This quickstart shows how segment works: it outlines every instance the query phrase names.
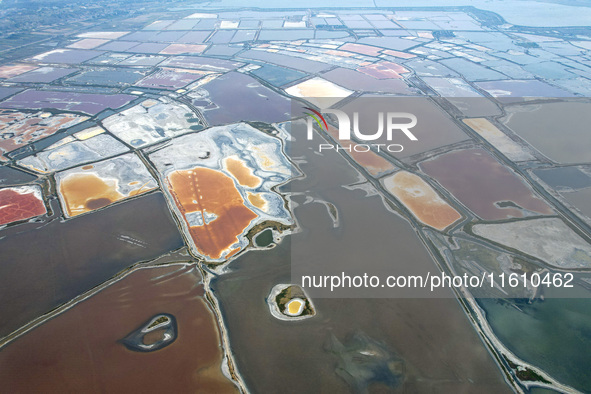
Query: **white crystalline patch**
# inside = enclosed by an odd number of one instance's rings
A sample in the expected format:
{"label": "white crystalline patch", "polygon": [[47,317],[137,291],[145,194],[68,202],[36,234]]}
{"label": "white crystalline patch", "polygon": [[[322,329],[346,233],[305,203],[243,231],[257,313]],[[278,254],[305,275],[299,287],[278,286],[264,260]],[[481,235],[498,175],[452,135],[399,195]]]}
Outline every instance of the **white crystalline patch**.
{"label": "white crystalline patch", "polygon": [[84,38],[108,39],[116,39],[120,37],[129,33],[129,31],[99,31],[95,32],[88,32],[77,35],[77,37]]}
{"label": "white crystalline patch", "polygon": [[187,114],[195,115],[186,105],[178,103],[168,98],[163,97],[158,100],[147,100],[142,103],[107,118],[103,122],[104,127],[127,143],[135,147],[141,147],[190,131],[192,125],[187,118]]}
{"label": "white crystalline patch", "polygon": [[221,29],[233,29],[238,28],[238,26],[239,22],[235,21],[221,21],[220,26]]}
{"label": "white crystalline patch", "polygon": [[293,96],[307,99],[310,102],[321,108],[327,108],[335,104],[345,98],[351,95],[354,92],[319,77],[315,77],[285,89],[285,92]]}
{"label": "white crystalline patch", "polygon": [[509,91],[500,89],[491,89],[487,91],[494,97],[504,97],[511,96],[513,92]]}
{"label": "white crystalline patch", "polygon": [[81,40],[80,40],[69,45],[68,46],[69,48],[84,49],[91,49],[97,47],[106,43],[110,41],[106,39],[92,38],[85,38]]}
{"label": "white crystalline patch", "polygon": [[65,53],[71,51],[68,49],[55,49],[35,56],[31,58],[34,60],[40,61],[44,59],[46,57],[55,54]]}
{"label": "white crystalline patch", "polygon": [[217,14],[205,13],[195,13],[191,15],[190,15],[184,19],[217,19],[218,15]]}
{"label": "white crystalline patch", "polygon": [[44,173],[57,171],[113,156],[129,151],[127,147],[117,140],[110,136],[105,134],[99,134],[88,139],[78,140],[72,137],[68,137],[32,156],[27,157],[18,161],[19,165],[26,167],[38,172]]}
{"label": "white crystalline patch", "polygon": [[[39,186],[35,185],[28,185],[26,186],[22,186],[18,187],[6,188],[9,190],[11,190],[21,195],[31,194],[32,193],[37,199],[42,200],[42,196],[41,189]],[[6,190],[7,189],[2,189],[2,190]]]}
{"label": "white crystalline patch", "polygon": [[186,213],[185,217],[190,227],[193,227],[207,225],[219,217],[216,214],[207,212],[206,210],[202,211],[197,211]]}
{"label": "white crystalline patch", "polygon": [[105,132],[105,130],[98,126],[94,127],[92,127],[81,131],[74,134],[74,137],[79,140],[86,140],[90,138],[94,137]]}
{"label": "white crystalline patch", "polygon": [[284,28],[305,28],[306,26],[306,22],[304,21],[285,21],[284,24]]}
{"label": "white crystalline patch", "polygon": [[407,188],[406,191],[410,193],[412,196],[416,197],[420,197],[425,195],[425,191],[419,188]]}
{"label": "white crystalline patch", "polygon": [[535,257],[555,267],[568,268],[587,269],[591,267],[591,246],[561,220],[557,218],[545,218],[516,221],[498,224],[476,224],[472,229],[475,234],[520,251]]}

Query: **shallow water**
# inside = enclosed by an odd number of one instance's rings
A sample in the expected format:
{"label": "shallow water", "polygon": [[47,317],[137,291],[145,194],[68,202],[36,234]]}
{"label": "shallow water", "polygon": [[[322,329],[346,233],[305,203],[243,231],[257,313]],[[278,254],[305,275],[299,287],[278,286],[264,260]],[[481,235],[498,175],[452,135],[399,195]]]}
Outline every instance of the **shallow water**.
{"label": "shallow water", "polygon": [[0,267],[0,293],[3,301],[0,305],[0,336],[4,336],[33,319],[101,283],[127,267],[137,262],[149,260],[182,246],[183,241],[169,212],[162,193],[152,193],[145,196],[114,205],[108,208],[63,222],[54,220],[36,229],[20,233],[16,232],[0,240],[0,248],[3,252],[2,263]]}
{"label": "shallow water", "polygon": [[[13,342],[0,352],[0,379],[5,392],[87,392],[91,386],[94,392],[204,392],[227,393],[237,391],[232,383],[223,376],[221,371],[222,355],[220,335],[217,323],[205,300],[200,274],[193,266],[172,265],[164,267],[140,269],[136,271]],[[120,341],[131,332],[162,313],[172,316],[178,328],[176,338],[165,347],[151,352],[138,352],[130,350]],[[155,335],[144,335],[144,341],[150,343]]]}
{"label": "shallow water", "polygon": [[480,299],[479,302],[486,312],[488,320],[494,332],[503,343],[519,357],[542,368],[552,376],[564,383],[586,392],[591,391],[591,376],[588,372],[591,368],[591,353],[585,349],[591,349],[591,318],[588,312],[591,305],[591,299],[561,299],[548,297],[544,302],[537,302],[531,305],[523,303],[516,304],[523,310],[521,312],[509,304],[504,304],[492,299]]}
{"label": "shallow water", "polygon": [[284,121],[289,119],[291,101],[259,83],[256,79],[242,73],[230,72],[206,84],[202,87],[209,92],[209,100],[216,104],[216,108],[204,111],[205,117],[211,125],[220,125],[243,121],[259,121],[269,123]]}
{"label": "shallow water", "polygon": [[[338,211],[338,228],[334,227],[326,205],[312,202],[297,207],[295,212],[303,231],[288,237],[272,249],[248,252],[232,262],[230,271],[212,282],[213,293],[218,297],[237,365],[249,389],[256,393],[277,392],[347,392],[366,388],[391,392],[424,392],[437,388],[437,392],[510,392],[501,373],[454,298],[322,298],[323,294],[305,289],[314,304],[317,315],[309,319],[298,321],[280,321],[273,317],[265,300],[274,286],[281,283],[296,283],[292,275],[304,272],[312,274],[316,268],[327,271],[354,269],[373,273],[382,268],[391,273],[436,271],[435,265],[407,222],[386,210],[380,197],[365,197],[362,190],[349,190],[341,186],[357,181],[357,173],[334,153],[320,155],[308,153],[300,168],[307,173],[307,178],[293,182],[284,189],[296,194],[312,189],[305,195],[332,203]],[[301,157],[301,152],[292,143],[288,148],[293,157]],[[353,362],[350,357],[354,349],[370,352],[355,355]],[[392,368],[383,369],[383,360],[392,360]],[[294,198],[301,204],[305,199],[297,194]],[[343,376],[354,375],[352,380]]]}
{"label": "shallow water", "polygon": [[421,163],[420,168],[450,191],[455,197],[477,215],[486,220],[494,220],[512,217],[522,217],[526,215],[523,209],[542,214],[552,214],[552,210],[548,204],[534,193],[518,176],[496,160],[488,153],[481,149],[468,149],[451,152]]}
{"label": "shallow water", "polygon": [[591,144],[591,135],[588,131],[588,126],[591,122],[591,103],[579,102],[563,102],[561,103],[548,103],[510,107],[507,111],[507,116],[500,119],[507,127],[531,144],[550,159],[560,163],[591,163],[591,154],[588,148]]}
{"label": "shallow water", "polygon": [[265,300],[274,284],[290,282],[290,266],[287,257],[291,251],[288,238],[282,244],[270,250],[250,252],[232,263],[232,271],[213,282],[213,289],[220,302],[238,368],[252,393],[283,392],[347,392],[354,390],[336,372],[339,360],[338,352],[331,350],[332,337],[345,344],[356,334],[365,335],[382,346],[391,357],[403,361],[405,370],[404,383],[395,388],[379,384],[370,385],[370,391],[381,389],[390,392],[423,392],[433,390],[436,386],[438,392],[486,392],[490,393],[511,392],[501,374],[455,300],[445,299],[312,299],[318,316],[303,321],[289,322],[280,321],[271,316]]}

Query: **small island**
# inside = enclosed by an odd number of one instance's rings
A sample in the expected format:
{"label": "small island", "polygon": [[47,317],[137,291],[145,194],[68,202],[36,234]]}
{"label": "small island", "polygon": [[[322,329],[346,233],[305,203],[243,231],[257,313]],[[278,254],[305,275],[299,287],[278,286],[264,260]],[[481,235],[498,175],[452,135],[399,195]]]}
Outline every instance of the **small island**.
{"label": "small island", "polygon": [[119,341],[130,350],[138,352],[150,352],[158,350],[168,346],[176,340],[177,336],[177,328],[176,319],[173,315],[167,314],[158,314],[150,319],[137,329],[130,333],[124,338]]}
{"label": "small island", "polygon": [[276,318],[285,321],[302,320],[315,316],[316,312],[311,300],[300,286],[291,284],[278,284],[272,288],[267,300],[271,314]]}

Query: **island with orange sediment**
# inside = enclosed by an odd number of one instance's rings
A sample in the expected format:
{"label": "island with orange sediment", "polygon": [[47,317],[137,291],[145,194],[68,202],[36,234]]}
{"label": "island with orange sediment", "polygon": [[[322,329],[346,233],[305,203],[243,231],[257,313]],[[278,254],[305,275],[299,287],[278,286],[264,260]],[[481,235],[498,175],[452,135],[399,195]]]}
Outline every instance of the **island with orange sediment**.
{"label": "island with orange sediment", "polygon": [[417,175],[405,171],[401,171],[385,178],[382,182],[387,191],[399,200],[413,215],[418,220],[424,224],[439,230],[443,230],[460,219],[463,216],[458,212],[439,196],[435,190],[425,181]]}
{"label": "island with orange sediment", "polygon": [[202,257],[209,263],[223,263],[250,245],[249,233],[263,223],[277,223],[289,230],[293,221],[284,200],[273,188],[292,178],[291,164],[283,152],[281,140],[244,123],[231,125],[211,128],[176,138],[162,148],[156,147],[154,152],[148,154],[158,171],[171,208],[179,220],[193,254]]}
{"label": "island with orange sediment", "polygon": [[200,254],[212,260],[229,257],[237,252],[241,248],[234,245],[239,243],[238,237],[243,234],[251,222],[257,215],[246,206],[243,198],[230,177],[219,171],[207,168],[195,168],[190,170],[172,172],[168,177],[169,190],[178,208],[182,214],[191,236]]}
{"label": "island with orange sediment", "polygon": [[285,305],[283,313],[289,316],[297,316],[301,315],[304,309],[305,305],[306,305],[304,300],[300,298],[291,298]]}
{"label": "island with orange sediment", "polygon": [[300,286],[291,284],[279,284],[273,287],[267,299],[267,303],[271,313],[275,318],[288,321],[305,319],[310,318],[316,315],[316,311],[310,299]]}

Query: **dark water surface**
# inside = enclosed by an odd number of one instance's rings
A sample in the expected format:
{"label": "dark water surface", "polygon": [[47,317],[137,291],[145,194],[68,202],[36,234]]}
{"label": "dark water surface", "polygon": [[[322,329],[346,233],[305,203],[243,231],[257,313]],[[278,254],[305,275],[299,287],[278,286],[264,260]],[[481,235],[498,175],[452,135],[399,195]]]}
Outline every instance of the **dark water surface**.
{"label": "dark water surface", "polygon": [[[402,360],[404,368],[403,383],[392,387],[382,383],[371,384],[372,380],[366,381],[371,391],[381,389],[390,392],[472,392],[491,393],[510,392],[509,386],[504,381],[502,375],[455,300],[451,299],[313,299],[318,316],[302,321],[280,321],[271,316],[265,300],[274,284],[290,282],[290,267],[289,260],[290,246],[288,238],[272,250],[250,252],[231,264],[233,271],[213,283],[213,288],[220,302],[238,368],[253,393],[288,392],[292,393],[349,392],[352,388],[337,373],[342,353],[333,345],[335,338],[349,350],[348,345],[359,334],[386,351],[390,359]],[[362,361],[357,366],[358,371],[349,369],[341,372],[368,375],[379,381],[379,369],[375,368],[371,355],[365,363],[362,354],[357,354]]]}
{"label": "dark water surface", "polygon": [[[171,393],[203,392],[214,393],[236,392],[235,386],[223,376],[221,371],[222,355],[220,335],[216,321],[205,300],[201,277],[194,267],[183,265],[172,265],[164,267],[144,268],[136,271],[11,343],[0,352],[0,380],[3,392],[46,392]],[[151,352],[139,352],[130,350],[120,341],[128,334],[154,317],[164,313],[173,317],[178,329],[175,340],[167,346]],[[143,343],[149,343],[154,339],[146,335]]]}
{"label": "dark water surface", "polygon": [[169,251],[177,249],[183,245],[183,241],[169,212],[161,193],[152,193],[108,208],[63,222],[56,220],[33,230],[7,235],[0,240],[2,259],[0,266],[0,317],[0,337],[4,336],[37,317],[102,283],[120,271],[137,262],[151,260]]}
{"label": "dark water surface", "polygon": [[[366,197],[362,190],[347,190],[341,186],[358,181],[356,172],[335,154],[313,154],[305,147],[291,143],[288,148],[293,158],[305,156],[306,162],[300,161],[302,170],[308,174],[306,179],[294,181],[287,187],[301,205],[294,210],[303,231],[286,238],[274,248],[263,251],[250,251],[231,263],[230,272],[213,281],[212,287],[219,300],[238,368],[246,381],[246,386],[255,393],[291,392],[298,393],[361,391],[414,392],[509,392],[510,388],[456,300],[452,298],[315,298],[311,289],[306,290],[312,299],[317,315],[309,319],[297,321],[281,321],[271,315],[265,300],[274,286],[281,283],[292,283],[294,269],[313,269],[312,264],[296,260],[306,254],[315,256],[324,242],[326,249],[334,254],[333,260],[314,261],[335,268],[346,267],[364,270],[385,269],[395,273],[401,270],[417,273],[438,270],[408,223],[387,210],[379,197]],[[335,228],[326,206],[317,202],[302,203],[306,198],[324,199],[338,209],[339,226]],[[375,255],[385,260],[376,262]]]}
{"label": "dark water surface", "polygon": [[532,304],[521,303],[517,305],[521,311],[509,304],[492,299],[480,299],[479,303],[486,312],[488,320],[494,332],[503,343],[520,358],[541,368],[562,383],[570,385],[575,388],[584,392],[591,392],[591,376],[589,372],[591,368],[591,317],[589,313],[591,306],[591,300],[587,298],[576,299],[554,298],[547,297],[545,301]]}

